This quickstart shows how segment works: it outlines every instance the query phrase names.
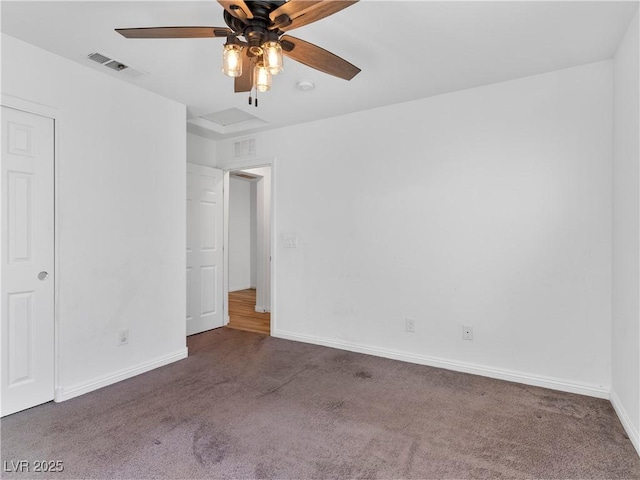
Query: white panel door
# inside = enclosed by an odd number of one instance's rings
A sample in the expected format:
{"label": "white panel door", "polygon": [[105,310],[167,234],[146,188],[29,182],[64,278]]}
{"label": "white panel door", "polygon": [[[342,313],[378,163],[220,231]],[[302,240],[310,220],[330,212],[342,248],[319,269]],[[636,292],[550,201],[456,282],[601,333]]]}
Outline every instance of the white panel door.
{"label": "white panel door", "polygon": [[223,170],[188,163],[187,170],[187,309],[186,315],[187,325],[187,336],[215,328],[223,326],[223,190]]}
{"label": "white panel door", "polygon": [[2,106],[2,210],[2,295],[1,299],[2,333],[1,412],[3,416],[52,400],[54,396],[54,284],[53,280],[54,258],[54,125],[51,119]]}

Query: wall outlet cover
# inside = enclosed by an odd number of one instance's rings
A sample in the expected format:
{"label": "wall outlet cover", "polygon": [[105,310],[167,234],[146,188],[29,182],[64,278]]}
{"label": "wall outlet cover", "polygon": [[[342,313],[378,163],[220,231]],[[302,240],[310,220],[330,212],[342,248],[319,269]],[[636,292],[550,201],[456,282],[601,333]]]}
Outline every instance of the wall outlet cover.
{"label": "wall outlet cover", "polygon": [[415,321],[416,320],[407,318],[406,321],[406,332],[411,333],[415,333]]}
{"label": "wall outlet cover", "polygon": [[467,325],[463,325],[463,339],[466,340],[473,340],[473,326]]}

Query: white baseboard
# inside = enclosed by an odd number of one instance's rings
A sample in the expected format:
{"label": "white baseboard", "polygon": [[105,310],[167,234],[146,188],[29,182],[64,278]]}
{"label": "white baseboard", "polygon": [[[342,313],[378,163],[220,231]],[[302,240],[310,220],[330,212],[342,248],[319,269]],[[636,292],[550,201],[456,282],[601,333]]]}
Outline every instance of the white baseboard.
{"label": "white baseboard", "polygon": [[615,391],[612,390],[610,395],[612,404],[629,438],[636,450],[640,457],[640,433],[635,425],[634,426],[626,410],[620,400]]}
{"label": "white baseboard", "polygon": [[189,355],[186,347],[176,352],[130,368],[125,369],[69,387],[56,388],[54,398],[54,402],[61,402],[107,386],[166,365],[185,358]]}
{"label": "white baseboard", "polygon": [[594,385],[571,382],[561,379],[490,367],[472,363],[455,361],[434,357],[374,347],[348,342],[337,341],[318,337],[283,331],[277,329],[270,334],[274,337],[314,344],[350,351],[419,364],[472,374],[556,390],[606,399],[610,399],[610,388]]}
{"label": "white baseboard", "polygon": [[265,313],[270,312],[270,308],[264,307],[265,306],[256,305],[255,307],[255,311],[259,313]]}

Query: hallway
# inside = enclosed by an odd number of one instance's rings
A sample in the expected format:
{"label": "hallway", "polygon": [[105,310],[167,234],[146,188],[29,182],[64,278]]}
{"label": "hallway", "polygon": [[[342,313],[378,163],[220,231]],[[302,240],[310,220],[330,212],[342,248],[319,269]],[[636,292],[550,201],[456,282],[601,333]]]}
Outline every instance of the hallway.
{"label": "hallway", "polygon": [[256,299],[256,289],[247,289],[244,290],[229,292],[229,315],[230,319],[227,327],[234,329],[270,335],[270,312],[260,313],[255,311]]}

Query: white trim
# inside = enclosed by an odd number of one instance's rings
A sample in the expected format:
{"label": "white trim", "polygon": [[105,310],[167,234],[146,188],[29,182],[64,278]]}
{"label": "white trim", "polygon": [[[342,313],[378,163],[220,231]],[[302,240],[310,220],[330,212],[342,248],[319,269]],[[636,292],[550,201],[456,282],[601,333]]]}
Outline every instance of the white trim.
{"label": "white trim", "polygon": [[276,290],[277,286],[276,282],[277,274],[277,242],[278,234],[276,230],[277,226],[277,199],[276,176],[276,168],[277,166],[276,157],[273,157],[271,163],[271,196],[270,219],[270,233],[271,237],[270,242],[270,272],[271,276],[270,281],[270,303],[269,307],[270,319],[270,328],[271,332],[276,330],[277,321]]}
{"label": "white trim", "polygon": [[640,457],[640,433],[635,425],[634,426],[624,406],[613,389],[610,394],[611,399],[611,403],[623,426],[631,442]]}
{"label": "white trim", "polygon": [[56,388],[54,402],[61,402],[119,382],[138,375],[180,360],[188,357],[188,351],[186,347],[176,352],[141,364],[134,367],[128,368],[69,387],[63,388]]}
{"label": "white trim", "polygon": [[218,168],[226,171],[230,171],[251,168],[255,168],[271,166],[275,163],[275,157],[257,157],[252,159],[233,160],[221,161],[217,163],[216,168]]}
{"label": "white trim", "polygon": [[53,107],[36,103],[14,96],[2,93],[0,97],[0,102],[2,106],[12,108],[45,117],[54,119],[54,120],[59,118],[59,110]]}
{"label": "white trim", "polygon": [[230,319],[228,309],[229,283],[228,285],[229,267],[229,242],[228,231],[229,209],[229,172],[234,170],[265,167],[270,167],[271,187],[270,230],[270,256],[271,260],[270,271],[270,308],[267,309],[263,306],[256,305],[255,310],[260,313],[269,312],[271,313],[270,319],[271,331],[274,331],[277,317],[275,313],[276,269],[276,237],[276,177],[275,173],[276,169],[276,157],[261,157],[252,159],[236,161],[224,161],[218,162],[215,168],[224,170],[224,232],[223,236],[224,262],[223,296],[224,294],[223,309],[224,315],[228,324]]}
{"label": "white trim", "polygon": [[230,286],[228,290],[229,292],[233,292],[246,290],[251,289],[255,289],[255,287],[247,286],[242,286],[238,287],[236,286],[232,287]]}
{"label": "white trim", "polygon": [[606,387],[572,382],[561,379],[490,367],[473,363],[456,361],[435,357],[368,346],[356,343],[337,341],[314,336],[300,334],[272,329],[272,336],[280,338],[319,345],[413,363],[467,373],[540,387],[606,399],[610,398],[610,389]]}
{"label": "white trim", "polygon": [[[228,302],[229,295],[229,221],[230,177],[229,171],[223,170],[223,291],[222,293],[223,297],[222,301],[223,307],[223,316],[225,320],[224,326],[228,325],[230,321]],[[216,164],[216,168],[219,168]]]}

